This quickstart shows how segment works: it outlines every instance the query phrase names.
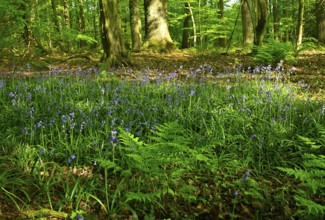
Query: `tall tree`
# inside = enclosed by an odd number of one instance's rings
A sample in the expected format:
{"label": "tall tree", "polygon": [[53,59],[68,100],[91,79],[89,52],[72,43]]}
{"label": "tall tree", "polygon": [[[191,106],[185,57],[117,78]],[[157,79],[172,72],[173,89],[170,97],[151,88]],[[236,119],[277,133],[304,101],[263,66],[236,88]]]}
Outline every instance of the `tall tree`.
{"label": "tall tree", "polygon": [[140,12],[140,5],[139,0],[129,0],[130,20],[131,30],[132,46],[132,50],[134,51],[138,51],[141,49],[142,43],[142,33],[141,35],[142,28]]}
{"label": "tall tree", "polygon": [[120,17],[118,7],[118,0],[100,0],[100,16],[102,36],[102,41],[104,53],[105,53],[102,59],[103,61],[107,60],[110,65],[120,65],[121,61],[125,55],[125,47],[122,33],[120,23]]}
{"label": "tall tree", "polygon": [[[79,12],[79,17],[78,15],[79,21],[79,31],[81,34],[85,34],[85,19],[84,15],[83,0],[78,0]],[[79,43],[80,48],[81,47],[85,46],[86,42],[85,41],[81,39]]]}
{"label": "tall tree", "polygon": [[319,41],[320,42],[325,44],[325,0],[317,0],[316,4],[317,26],[317,37]]}
{"label": "tall tree", "polygon": [[[224,0],[219,0],[218,3],[218,8],[219,10],[218,15],[220,16],[218,16],[221,21],[222,27],[224,27],[225,23],[224,21],[223,23],[224,17]],[[222,36],[218,38],[219,42],[218,41],[219,45],[219,46],[224,47],[226,46],[226,37],[224,36]]]}
{"label": "tall tree", "polygon": [[144,0],[147,2],[146,11],[147,20],[146,24],[148,29],[147,38],[144,46],[155,51],[170,51],[175,49],[175,46],[171,38],[168,28],[168,23],[167,4],[167,0]]}
{"label": "tall tree", "polygon": [[64,19],[65,27],[69,27],[70,25],[70,18],[69,7],[68,0],[63,0],[63,15]]}
{"label": "tall tree", "polygon": [[255,35],[254,44],[258,46],[261,46],[263,41],[263,37],[266,27],[268,15],[268,5],[267,0],[256,0],[256,20]]}
{"label": "tall tree", "polygon": [[242,0],[241,4],[242,22],[243,40],[243,44],[244,46],[251,45],[254,43],[254,29],[252,15],[252,8],[250,2],[250,0]]}
{"label": "tall tree", "polygon": [[274,38],[275,40],[279,40],[280,21],[279,14],[279,4],[278,0],[273,0],[273,2],[271,3],[273,3],[272,7],[273,11],[273,28]]}
{"label": "tall tree", "polygon": [[191,15],[190,8],[190,4],[189,2],[185,2],[184,5],[184,11],[186,15],[184,19],[183,26],[182,43],[181,47],[182,49],[191,47],[190,46],[190,40],[189,42],[190,36],[190,25]]}
{"label": "tall tree", "polygon": [[296,47],[298,50],[300,46],[301,46],[303,34],[303,25],[304,9],[304,0],[299,0],[299,5],[298,16],[297,33],[296,43]]}

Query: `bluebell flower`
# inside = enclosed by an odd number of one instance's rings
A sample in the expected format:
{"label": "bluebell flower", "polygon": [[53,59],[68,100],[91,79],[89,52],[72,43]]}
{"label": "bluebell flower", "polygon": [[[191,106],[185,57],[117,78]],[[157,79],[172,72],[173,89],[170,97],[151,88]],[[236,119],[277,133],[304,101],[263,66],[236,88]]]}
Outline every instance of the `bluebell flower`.
{"label": "bluebell flower", "polygon": [[14,98],[12,97],[16,97],[15,96],[14,92],[10,92],[9,95],[9,97]]}
{"label": "bluebell flower", "polygon": [[237,190],[232,194],[236,197],[237,197],[239,193],[239,191]]}
{"label": "bluebell flower", "polygon": [[0,80],[0,89],[3,89],[4,88],[4,84],[2,80]]}
{"label": "bluebell flower", "polygon": [[196,92],[195,90],[191,90],[189,96],[194,96]]}
{"label": "bluebell flower", "polygon": [[76,113],[72,112],[68,115],[73,119],[74,119],[75,115],[75,114]]}
{"label": "bluebell flower", "polygon": [[67,161],[70,165],[75,158],[76,160],[76,156],[75,155],[71,155],[68,159]]}
{"label": "bluebell flower", "polygon": [[63,123],[66,123],[67,121],[67,116],[66,115],[62,115],[61,118]]}

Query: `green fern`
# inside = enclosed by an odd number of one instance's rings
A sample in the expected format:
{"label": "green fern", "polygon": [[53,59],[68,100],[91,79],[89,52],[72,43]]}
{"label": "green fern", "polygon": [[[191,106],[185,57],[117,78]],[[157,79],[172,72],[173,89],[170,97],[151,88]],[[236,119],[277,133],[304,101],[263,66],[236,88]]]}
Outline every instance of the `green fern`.
{"label": "green fern", "polygon": [[[323,198],[319,201],[314,201],[313,198],[317,197],[324,198],[325,195],[325,156],[321,154],[303,153],[302,156],[304,169],[278,168],[280,170],[302,181],[304,189],[298,192],[298,195],[294,196],[295,200],[296,200],[298,205],[304,207],[304,210],[300,210],[298,214],[299,214],[317,217],[325,217],[325,201]],[[305,151],[314,152],[312,151],[323,152],[325,145],[319,145],[316,143],[323,143],[325,135],[324,134],[324,127],[318,126],[321,136],[319,139],[315,140],[305,137],[299,136],[299,138],[305,145],[309,146],[309,150],[302,149]]]}

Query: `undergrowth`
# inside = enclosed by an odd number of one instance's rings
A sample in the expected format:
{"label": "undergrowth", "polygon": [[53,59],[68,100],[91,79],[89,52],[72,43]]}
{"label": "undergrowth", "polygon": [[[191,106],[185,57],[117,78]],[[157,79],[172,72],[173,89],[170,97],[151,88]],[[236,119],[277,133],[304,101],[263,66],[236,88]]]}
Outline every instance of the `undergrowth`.
{"label": "undergrowth", "polygon": [[[323,215],[324,206],[322,181],[324,134],[324,102],[311,99],[300,99],[302,92],[308,98],[308,91],[299,91],[299,87],[291,86],[282,80],[290,75],[281,68],[257,67],[244,73],[240,68],[217,73],[212,66],[204,65],[190,71],[184,76],[182,66],[170,74],[148,69],[138,71],[130,69],[99,71],[93,68],[86,70],[79,68],[75,71],[54,68],[47,74],[27,76],[15,73],[1,76],[0,81],[0,146],[1,150],[0,197],[0,207],[11,204],[16,216],[31,218],[46,217],[67,218],[90,217],[118,219],[133,218],[138,219],[189,218],[253,218],[264,219],[274,215],[283,217]],[[117,74],[137,76],[136,80],[117,78]],[[307,150],[304,146],[312,146],[313,150]],[[295,175],[299,180],[292,179],[290,175]]]}

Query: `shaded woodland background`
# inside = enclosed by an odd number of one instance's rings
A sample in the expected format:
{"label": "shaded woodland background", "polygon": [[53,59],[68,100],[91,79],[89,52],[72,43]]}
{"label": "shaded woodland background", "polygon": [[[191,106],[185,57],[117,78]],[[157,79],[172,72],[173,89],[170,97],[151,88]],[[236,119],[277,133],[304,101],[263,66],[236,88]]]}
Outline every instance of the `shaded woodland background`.
{"label": "shaded woodland background", "polygon": [[[0,0],[0,9],[1,22],[0,29],[0,43],[1,59],[7,62],[13,58],[22,59],[30,59],[51,54],[69,54],[91,59],[91,54],[107,52],[106,59],[113,53],[121,53],[125,57],[132,51],[139,51],[147,49],[157,52],[169,52],[178,48],[194,48],[200,51],[212,50],[218,53],[228,52],[232,50],[239,52],[252,50],[252,45],[260,46],[264,43],[274,41],[291,44],[293,50],[297,51],[302,48],[316,48],[325,43],[325,4],[323,0],[301,0],[297,1],[275,0],[256,0],[228,1],[220,0],[168,1],[168,6],[166,0],[155,1],[123,0],[119,1],[109,0],[98,1],[94,0]],[[104,25],[107,20],[111,24],[121,28],[121,33],[114,33],[119,40],[106,38]],[[107,44],[113,44],[111,48],[120,45],[120,51],[109,51]],[[116,14],[110,12],[105,15],[105,10],[115,10]],[[157,42],[152,42],[153,38],[158,36]],[[101,4],[105,4],[105,9],[101,10]],[[160,26],[159,30],[155,30],[155,26]],[[153,12],[154,17],[150,17]],[[111,28],[108,32],[113,32]]]}

